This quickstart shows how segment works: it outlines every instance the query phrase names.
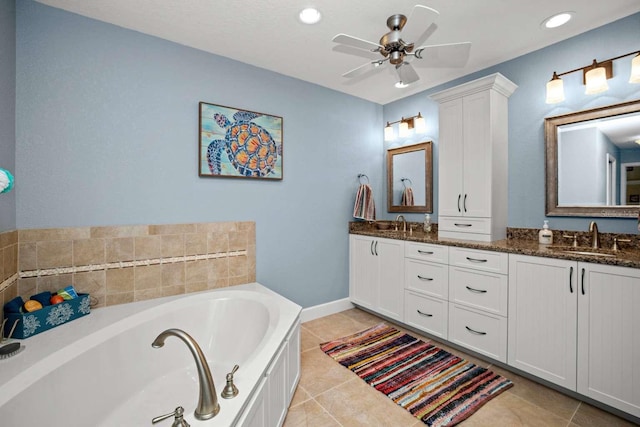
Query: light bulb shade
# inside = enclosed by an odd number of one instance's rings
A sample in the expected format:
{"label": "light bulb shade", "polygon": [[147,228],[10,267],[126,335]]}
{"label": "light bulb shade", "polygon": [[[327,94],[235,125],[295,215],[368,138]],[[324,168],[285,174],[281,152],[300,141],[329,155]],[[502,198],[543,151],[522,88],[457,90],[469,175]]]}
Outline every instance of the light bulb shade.
{"label": "light bulb shade", "polygon": [[552,80],[549,81],[546,86],[546,104],[553,104],[561,102],[565,100],[564,90],[563,85],[563,80],[558,77],[555,72]]}
{"label": "light bulb shade", "polygon": [[387,125],[384,129],[384,140],[387,141],[391,141],[395,139],[395,136],[393,127],[391,125]]}
{"label": "light bulb shade", "polygon": [[640,83],[640,52],[639,54],[635,56],[631,62],[631,73],[629,81],[629,83]]}
{"label": "light bulb shade", "polygon": [[414,129],[416,133],[422,133],[426,131],[426,123],[425,118],[419,115],[418,117],[414,119]]}
{"label": "light bulb shade", "polygon": [[586,85],[585,94],[597,94],[605,91],[609,89],[607,82],[606,69],[603,67],[596,67],[586,72],[585,77],[585,81]]}
{"label": "light bulb shade", "polygon": [[403,121],[399,123],[399,136],[402,137],[408,137],[409,135],[409,127],[407,122]]}

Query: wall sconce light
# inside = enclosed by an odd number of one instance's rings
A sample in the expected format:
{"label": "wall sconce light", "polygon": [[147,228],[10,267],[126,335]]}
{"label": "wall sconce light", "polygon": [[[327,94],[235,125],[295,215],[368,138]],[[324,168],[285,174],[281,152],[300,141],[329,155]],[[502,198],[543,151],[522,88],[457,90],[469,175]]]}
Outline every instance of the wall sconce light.
{"label": "wall sconce light", "polygon": [[426,122],[419,111],[418,115],[406,118],[402,117],[401,120],[387,123],[384,129],[384,141],[391,141],[395,139],[395,133],[392,125],[398,123],[399,123],[398,137],[404,138],[408,137],[411,133],[412,128],[417,133],[423,133],[426,129]]}
{"label": "wall sconce light", "polygon": [[583,83],[586,85],[585,94],[596,94],[608,90],[607,78],[608,79],[613,77],[613,61],[625,57],[636,54],[636,56],[632,61],[629,83],[640,83],[640,51],[635,51],[599,62],[594,59],[591,65],[560,73],[554,72],[552,78],[546,85],[546,104],[554,104],[565,100],[563,82],[559,77],[565,75],[582,70],[583,76]]}

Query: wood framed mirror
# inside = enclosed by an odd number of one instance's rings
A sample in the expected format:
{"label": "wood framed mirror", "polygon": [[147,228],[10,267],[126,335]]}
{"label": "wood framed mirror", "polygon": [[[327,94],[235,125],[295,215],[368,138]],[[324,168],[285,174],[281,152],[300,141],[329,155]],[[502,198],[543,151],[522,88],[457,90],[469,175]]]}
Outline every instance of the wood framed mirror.
{"label": "wood framed mirror", "polygon": [[640,100],[623,103],[546,118],[545,122],[546,164],[546,215],[551,216],[599,217],[637,217],[640,209]]}
{"label": "wood framed mirror", "polygon": [[387,192],[388,212],[412,212],[429,213],[433,212],[433,191],[432,142],[428,141],[417,144],[387,150]]}

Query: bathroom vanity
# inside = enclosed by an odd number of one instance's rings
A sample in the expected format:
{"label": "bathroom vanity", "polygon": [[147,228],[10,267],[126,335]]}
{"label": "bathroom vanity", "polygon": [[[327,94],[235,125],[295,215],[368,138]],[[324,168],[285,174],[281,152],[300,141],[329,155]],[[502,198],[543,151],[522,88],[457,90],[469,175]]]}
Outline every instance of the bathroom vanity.
{"label": "bathroom vanity", "polygon": [[361,223],[352,223],[350,229],[350,298],[353,303],[421,331],[434,338],[447,341],[581,395],[640,419],[640,328],[640,251],[627,249],[610,255],[605,249],[598,254],[581,253],[566,246],[543,246],[538,243],[533,232],[529,238],[515,238],[486,243],[438,238],[436,233],[380,231]]}

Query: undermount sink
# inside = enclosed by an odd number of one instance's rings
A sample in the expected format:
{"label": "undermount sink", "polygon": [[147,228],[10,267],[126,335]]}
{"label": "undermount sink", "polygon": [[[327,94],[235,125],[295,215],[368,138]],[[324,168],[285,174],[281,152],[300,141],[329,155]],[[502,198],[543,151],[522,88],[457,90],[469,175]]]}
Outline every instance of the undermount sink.
{"label": "undermount sink", "polygon": [[561,246],[549,246],[549,249],[560,252],[576,254],[577,255],[582,255],[602,257],[616,257],[618,253],[608,249],[585,247]]}

